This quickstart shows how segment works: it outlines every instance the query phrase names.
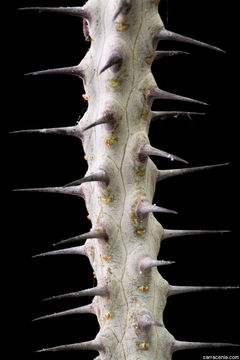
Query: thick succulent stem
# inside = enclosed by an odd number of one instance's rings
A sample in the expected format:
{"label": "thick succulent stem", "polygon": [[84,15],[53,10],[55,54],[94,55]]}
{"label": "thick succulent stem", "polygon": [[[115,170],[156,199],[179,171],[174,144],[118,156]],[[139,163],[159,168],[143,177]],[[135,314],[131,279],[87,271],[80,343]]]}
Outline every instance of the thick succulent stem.
{"label": "thick succulent stem", "polygon": [[178,341],[165,327],[163,321],[163,314],[168,296],[196,291],[230,289],[235,287],[171,286],[159,273],[157,267],[163,265],[171,265],[173,261],[158,260],[161,241],[168,238],[189,235],[224,232],[224,230],[165,230],[152,213],[176,213],[176,211],[152,204],[157,182],[170,177],[222,166],[226,164],[167,170],[158,170],[150,156],[158,156],[188,164],[186,160],[154,147],[150,143],[148,136],[150,123],[156,120],[179,115],[203,115],[203,112],[183,111],[152,111],[153,101],[157,99],[203,105],[208,105],[204,102],[159,89],[151,70],[152,62],[166,56],[182,55],[187,52],[173,51],[157,51],[158,42],[164,40],[174,40],[222,52],[219,48],[192,39],[166,30],[158,12],[158,0],[90,0],[81,8],[34,8],[42,12],[62,13],[84,18],[84,34],[91,43],[89,50],[78,66],[33,72],[30,75],[74,75],[82,79],[89,107],[77,125],[66,128],[56,128],[14,131],[17,133],[39,133],[71,135],[81,139],[84,152],[88,162],[88,170],[84,176],[64,186],[22,189],[17,191],[57,193],[77,196],[84,199],[91,221],[92,228],[80,235],[56,242],[54,245],[64,245],[86,241],[83,245],[45,252],[34,256],[38,258],[62,255],[87,255],[99,284],[93,288],[50,297],[44,300],[63,300],[93,295],[93,301],[88,305],[41,317],[34,320],[48,320],[68,315],[88,313],[95,315],[100,326],[99,332],[94,340],[88,342],[58,346],[39,350],[39,352],[52,352],[74,350],[94,350],[99,352],[98,359],[105,360],[171,360],[174,351],[206,347],[234,346],[229,343],[211,343]]}

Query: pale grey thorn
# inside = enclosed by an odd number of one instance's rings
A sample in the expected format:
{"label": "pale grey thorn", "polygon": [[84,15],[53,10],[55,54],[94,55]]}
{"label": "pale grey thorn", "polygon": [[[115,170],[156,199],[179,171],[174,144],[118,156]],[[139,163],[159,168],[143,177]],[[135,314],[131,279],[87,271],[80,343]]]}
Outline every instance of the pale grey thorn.
{"label": "pale grey thorn", "polygon": [[107,124],[111,126],[112,128],[114,125],[114,117],[112,112],[108,111],[106,111],[104,115],[102,117],[91,124],[84,128],[83,127],[83,131],[85,131],[93,127],[103,124]]}
{"label": "pale grey thorn", "polygon": [[89,27],[88,20],[84,19],[83,20],[83,24],[82,22],[83,28],[83,33],[85,40],[86,41],[91,42],[92,39],[91,38],[89,31]]}
{"label": "pale grey thorn", "polygon": [[175,342],[173,343],[171,351],[173,352],[181,350],[187,350],[203,348],[212,348],[231,347],[238,347],[239,345],[240,344],[226,343],[218,343],[212,342],[214,343],[200,342],[188,342],[175,340]]}
{"label": "pale grey thorn", "polygon": [[37,11],[42,12],[57,13],[61,14],[74,16],[84,18],[90,20],[90,16],[86,10],[82,7],[23,7],[25,8],[20,8],[17,10],[22,11]]}
{"label": "pale grey thorn", "polygon": [[211,165],[205,166],[195,167],[178,169],[162,170],[158,170],[157,182],[165,179],[171,177],[188,174],[200,171],[208,170],[229,165],[231,163],[222,163],[220,164]]}
{"label": "pale grey thorn", "polygon": [[205,116],[205,113],[199,112],[195,112],[177,111],[152,111],[151,113],[152,117],[151,118],[151,122],[155,121],[156,120],[164,120],[170,117],[174,117],[177,118],[177,117],[185,115],[189,117],[190,119],[191,115]]}
{"label": "pale grey thorn", "polygon": [[60,187],[54,187],[36,188],[17,189],[12,190],[15,192],[36,192],[49,193],[53,193],[67,195],[71,195],[76,196],[83,197],[81,186],[82,185],[77,185],[79,186]]}
{"label": "pale grey thorn", "polygon": [[172,210],[154,205],[151,204],[146,201],[140,201],[137,206],[136,209],[136,214],[138,218],[142,220],[147,217],[148,214],[151,213],[158,212],[163,213],[176,214],[178,213],[174,210]]}
{"label": "pale grey thorn", "polygon": [[221,291],[228,290],[239,289],[239,286],[176,286],[170,285],[169,288],[168,296],[170,296],[188,293],[196,292],[215,291]]}
{"label": "pale grey thorn", "polygon": [[101,74],[109,68],[113,67],[112,68],[112,71],[115,73],[119,71],[122,65],[123,59],[119,52],[120,51],[115,50],[111,55],[108,60],[107,62],[101,70],[100,69],[99,75]]}
{"label": "pale grey thorn", "polygon": [[96,340],[91,340],[93,341],[82,342],[84,343],[79,343],[64,345],[57,346],[55,347],[38,350],[35,352],[50,352],[65,351],[69,351],[88,350],[98,351],[100,352],[105,350],[103,345],[98,341]]}
{"label": "pale grey thorn", "polygon": [[61,245],[66,244],[77,242],[81,240],[90,239],[96,239],[94,238],[101,239],[105,239],[106,241],[106,234],[103,232],[101,232],[96,230],[94,231],[94,230],[80,235],[63,240],[58,242],[54,244],[53,245],[53,246],[57,246]]}
{"label": "pale grey thorn", "polygon": [[19,130],[10,132],[10,134],[45,134],[64,135],[73,136],[79,138],[83,137],[82,136],[81,131],[75,126],[69,126],[69,127],[49,128],[37,129],[33,129]]}
{"label": "pale grey thorn", "polygon": [[191,98],[185,97],[175,94],[165,91],[161,89],[157,88],[157,89],[152,90],[147,97],[148,104],[150,105],[152,101],[153,101],[157,99],[167,100],[180,101],[188,102],[197,104],[202,105],[208,106],[208,104],[204,102],[196,100]]}
{"label": "pale grey thorn", "polygon": [[155,260],[150,257],[146,257],[141,260],[139,265],[140,273],[148,272],[151,268],[159,266],[163,266],[175,264],[175,261],[169,261],[159,260]]}
{"label": "pale grey thorn", "polygon": [[161,59],[165,57],[169,57],[183,55],[190,55],[190,53],[182,51],[155,51],[154,56],[153,62],[154,61]]}
{"label": "pale grey thorn", "polygon": [[57,318],[70,315],[87,314],[95,314],[95,313],[92,307],[92,304],[88,304],[88,305],[64,311],[48,315],[33,319],[32,321],[35,322],[35,321],[44,320],[50,319]]}
{"label": "pale grey thorn", "polygon": [[65,187],[81,185],[83,183],[90,182],[94,182],[96,181],[104,183],[107,186],[109,183],[109,178],[104,170],[99,170],[99,171],[95,173],[84,177],[80,179],[74,181],[63,186]]}
{"label": "pale grey thorn", "polygon": [[162,40],[173,41],[175,41],[185,43],[192,45],[194,45],[213,50],[220,52],[225,53],[225,51],[215,46],[210,45],[206,43],[190,38],[176,33],[168,30],[163,27],[162,27],[155,36],[153,40],[155,42],[154,43]]}
{"label": "pale grey thorn", "polygon": [[163,235],[162,236],[162,240],[167,239],[174,237],[187,236],[197,235],[212,234],[220,234],[232,232],[229,230],[180,230],[164,229]]}
{"label": "pale grey thorn", "polygon": [[56,68],[44,70],[36,71],[24,74],[25,76],[29,76],[29,75],[33,76],[44,75],[71,75],[79,77],[82,79],[84,79],[84,75],[79,65],[75,66],[59,68]]}
{"label": "pale grey thorn", "polygon": [[138,325],[146,331],[152,326],[164,327],[162,326],[164,325],[160,323],[152,320],[145,320],[147,321],[142,321],[141,324]]}
{"label": "pale grey thorn", "polygon": [[106,289],[106,288],[99,286],[96,287],[79,291],[65,294],[54,296],[47,298],[43,299],[42,301],[46,302],[47,301],[64,300],[67,299],[78,298],[88,296],[100,296],[105,297],[109,295]]}
{"label": "pale grey thorn", "polygon": [[76,246],[78,247],[73,247],[65,249],[63,249],[42,253],[32,256],[32,258],[38,258],[47,256],[51,256],[68,255],[83,255],[87,256],[84,246]]}
{"label": "pale grey thorn", "polygon": [[162,326],[164,325],[159,322],[152,320],[152,319],[149,314],[141,314],[138,318],[138,325],[139,329],[145,333],[148,333],[151,327],[153,326],[164,327]]}
{"label": "pale grey thorn", "polygon": [[116,19],[121,13],[124,16],[126,16],[129,12],[132,6],[132,0],[120,0],[120,2],[116,12],[115,13],[114,18],[113,16],[113,20],[117,20]]}
{"label": "pale grey thorn", "polygon": [[174,160],[188,164],[189,163],[185,160],[179,157],[161,150],[153,147],[149,144],[145,144],[141,146],[138,152],[138,156],[140,161],[143,162],[145,161],[147,157],[151,155],[158,156],[170,159],[171,161],[175,161]]}

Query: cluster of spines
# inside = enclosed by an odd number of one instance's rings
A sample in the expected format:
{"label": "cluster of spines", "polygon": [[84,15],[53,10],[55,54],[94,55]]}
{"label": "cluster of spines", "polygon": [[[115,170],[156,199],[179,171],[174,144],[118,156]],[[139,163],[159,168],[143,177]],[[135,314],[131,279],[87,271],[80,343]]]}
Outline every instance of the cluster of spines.
{"label": "cluster of spines", "polygon": [[[47,192],[74,195],[84,198],[84,193],[80,184],[88,182],[98,182],[107,187],[110,181],[108,174],[102,169],[95,173],[91,174],[61,187],[35,188],[29,189],[20,189],[16,191],[26,191]],[[104,115],[88,126],[80,129],[78,125],[65,128],[39,129],[14,131],[14,133],[38,133],[68,135],[75,136],[81,139],[86,131],[93,127],[105,124],[110,129],[115,126],[115,118],[113,113],[107,110]],[[222,50],[212,46],[169,31],[162,26],[153,37],[153,46],[162,40],[171,40],[184,42],[222,52]],[[86,22],[91,23],[91,18],[86,6],[73,8],[51,8],[47,7],[25,8],[20,10],[34,10],[61,13],[84,18],[85,37],[89,40]],[[77,350],[95,350],[104,355],[108,351],[99,338],[94,340],[89,342],[59,346],[53,348],[40,350],[41,352],[50,351]],[[138,161],[144,163],[150,155],[159,156],[186,163],[187,161],[177,156],[153,147],[148,143],[140,144],[137,154]],[[168,99],[208,105],[202,102],[170,93],[157,88],[150,91],[147,96],[149,107],[155,99]],[[140,200],[135,209],[135,215],[141,222],[149,213],[158,212],[176,213],[176,211],[167,209],[151,204],[146,200]],[[170,177],[227,165],[227,164],[212,165],[190,168],[167,170],[158,170],[156,182]],[[47,300],[86,296],[94,296],[109,297],[109,292],[106,287],[99,285],[94,288],[68,294],[56,296]],[[87,239],[99,239],[103,241],[108,241],[108,236],[103,229],[94,229],[89,232],[72,238],[61,241],[54,246],[78,242]],[[86,81],[81,65],[72,67],[39,71],[31,73],[31,75],[56,75],[60,74],[77,76]],[[233,289],[237,287],[169,286],[167,296],[197,291]],[[175,340],[171,352],[184,349],[207,347],[236,346],[234,344],[224,343],[194,343]],[[173,237],[199,234],[222,233],[227,230],[176,230],[164,229],[162,239]],[[124,60],[117,50],[109,58],[104,66],[100,69],[99,75],[110,68],[114,73],[119,71]],[[139,273],[148,273],[152,267],[171,264],[173,262],[155,260],[146,255],[139,262]],[[82,245],[70,248],[57,250],[37,255],[35,257],[70,254],[87,255],[86,248]],[[160,112],[152,111],[150,121],[159,120],[174,116],[185,115],[203,115],[203,113],[171,111],[164,111]],[[151,326],[163,326],[162,324],[152,319],[149,314],[142,314],[138,320],[138,329],[146,334]],[[94,305],[90,304],[80,308],[42,317],[36,320],[80,313],[94,313]],[[117,10],[113,17],[114,22],[119,16],[125,18],[132,9],[132,0],[120,0]],[[178,51],[155,51],[153,58],[148,60],[150,65],[153,60],[158,60],[165,56],[186,54]],[[148,342],[139,343],[139,349],[148,350],[149,346]],[[126,31],[125,22],[119,22],[117,30]],[[139,290],[144,292],[148,290],[148,285],[142,285]],[[106,312],[106,319],[115,316],[110,312]],[[109,261],[108,255],[103,255],[105,261]]]}

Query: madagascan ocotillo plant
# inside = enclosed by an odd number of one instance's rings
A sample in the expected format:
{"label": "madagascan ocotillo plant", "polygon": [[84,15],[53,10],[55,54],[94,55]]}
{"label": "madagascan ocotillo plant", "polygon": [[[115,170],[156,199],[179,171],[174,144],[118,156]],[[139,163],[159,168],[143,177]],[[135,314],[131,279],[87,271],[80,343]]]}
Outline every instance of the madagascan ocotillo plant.
{"label": "madagascan ocotillo plant", "polygon": [[[54,241],[54,249],[34,255],[34,259],[72,256],[80,262],[86,257],[93,268],[95,284],[85,289],[59,294],[43,299],[48,303],[56,303],[85,297],[89,298],[88,304],[34,318],[35,323],[49,321],[71,315],[82,316],[86,314],[95,315],[99,325],[99,330],[95,337],[86,341],[81,341],[40,348],[36,351],[43,353],[81,351],[93,351],[98,353],[95,358],[99,360],[171,360],[175,352],[205,348],[234,348],[239,345],[232,342],[210,341],[187,341],[172,334],[165,325],[163,314],[168,298],[188,293],[223,290],[233,291],[238,286],[226,286],[170,284],[161,274],[175,264],[175,259],[161,259],[160,244],[174,238],[196,237],[227,236],[228,229],[195,229],[173,228],[161,225],[161,215],[165,220],[177,215],[176,209],[161,203],[161,196],[156,197],[155,193],[169,179],[209,170],[220,173],[229,164],[225,162],[192,166],[186,158],[161,146],[163,138],[175,136],[173,127],[172,134],[158,133],[159,142],[153,145],[149,134],[151,126],[164,121],[182,121],[184,117],[192,117],[199,121],[204,115],[208,106],[206,102],[163,89],[155,79],[153,69],[156,63],[160,65],[170,58],[183,58],[188,54],[185,50],[165,49],[165,43],[170,43],[179,48],[179,44],[213,53],[216,58],[224,56],[224,50],[167,28],[159,14],[159,0],[90,0],[81,6],[71,7],[28,7],[20,8],[21,13],[33,16],[37,13],[74,16],[83,23],[83,35],[90,47],[79,64],[67,67],[50,68],[25,74],[33,76],[68,75],[81,79],[84,88],[83,99],[87,103],[86,110],[75,125],[39,129],[15,130],[14,134],[40,134],[67,135],[80,139],[83,149],[87,170],[79,179],[73,179],[59,186],[21,188],[16,190],[23,192],[54,193],[79,197],[85,204],[90,225],[87,231]],[[164,164],[170,163],[169,168],[155,166],[155,159],[162,159]],[[191,110],[184,110],[185,106],[191,106]]]}

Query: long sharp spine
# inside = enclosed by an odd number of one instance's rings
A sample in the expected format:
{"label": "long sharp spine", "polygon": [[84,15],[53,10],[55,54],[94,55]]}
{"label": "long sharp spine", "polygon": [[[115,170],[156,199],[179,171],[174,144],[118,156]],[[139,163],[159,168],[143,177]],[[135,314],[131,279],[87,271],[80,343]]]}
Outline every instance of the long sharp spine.
{"label": "long sharp spine", "polygon": [[153,320],[149,314],[141,314],[138,319],[138,326],[139,328],[143,333],[147,334],[152,326],[153,326],[164,327],[162,326],[164,325],[159,322]]}
{"label": "long sharp spine", "polygon": [[53,246],[55,246],[72,243],[80,241],[80,240],[91,239],[97,238],[98,239],[106,239],[106,234],[103,233],[105,232],[101,232],[96,230],[97,231],[92,231],[85,233],[84,234],[69,238],[61,241],[57,243],[53,244]]}
{"label": "long sharp spine", "polygon": [[102,297],[108,296],[108,293],[105,287],[98,286],[93,288],[82,290],[83,291],[74,292],[66,294],[54,296],[47,298],[46,298],[41,301],[48,301],[61,300],[77,298],[88,296],[104,296]]}
{"label": "long sharp spine", "polygon": [[209,49],[224,53],[226,52],[219,48],[205,43],[188,37],[184,36],[168,30],[163,27],[163,28],[160,29],[154,38],[153,42],[164,40],[176,41],[198,46]]}
{"label": "long sharp spine", "polygon": [[87,314],[93,314],[95,313],[93,309],[91,304],[84,306],[75,308],[70,310],[63,311],[61,312],[48,315],[33,319],[34,323],[36,321],[57,318],[70,315]]}
{"label": "long sharp spine", "polygon": [[130,0],[120,0],[120,3],[118,7],[116,12],[115,12],[113,20],[117,20],[116,19],[120,14],[125,17],[129,12],[131,9],[132,5],[132,1]]}
{"label": "long sharp spine", "polygon": [[10,134],[46,134],[63,135],[74,136],[80,138],[81,138],[82,135],[79,129],[75,126],[69,126],[69,127],[49,128],[37,129],[33,129],[19,130],[10,132]]}
{"label": "long sharp spine", "polygon": [[122,65],[123,59],[119,52],[120,51],[114,51],[110,57],[109,58],[107,62],[101,70],[100,69],[99,75],[101,74],[109,68],[112,68],[112,71],[115,73],[119,71]]}
{"label": "long sharp spine", "polygon": [[68,351],[72,351],[87,350],[100,351],[98,352],[104,351],[104,347],[103,346],[100,342],[96,340],[91,340],[93,341],[82,342],[84,343],[78,343],[66,345],[62,345],[50,348],[48,348],[35,351],[38,352],[49,352]]}
{"label": "long sharp spine", "polygon": [[83,127],[83,131],[85,131],[92,128],[93,127],[103,124],[107,124],[108,125],[112,128],[114,125],[114,116],[112,112],[108,111],[106,111],[104,115],[102,117],[91,124],[84,128]]}
{"label": "long sharp spine", "polygon": [[187,350],[203,348],[212,348],[231,347],[235,347],[239,346],[238,344],[228,343],[216,343],[198,342],[191,342],[179,341],[175,340],[175,341],[172,348],[172,352],[178,351],[181,350]]}
{"label": "long sharp spine", "polygon": [[212,165],[196,167],[186,168],[179,169],[163,170],[158,170],[158,174],[157,181],[160,181],[170,177],[174,177],[175,176],[188,174],[201,171],[213,169],[229,165],[229,163],[222,163],[220,164]]}
{"label": "long sharp spine", "polygon": [[182,51],[155,51],[154,56],[153,62],[154,61],[161,59],[165,57],[169,57],[183,55],[190,55],[190,53]]}
{"label": "long sharp spine", "polygon": [[37,258],[41,257],[50,256],[69,255],[86,255],[85,249],[84,246],[78,246],[76,247],[75,247],[64,249],[57,250],[43,253],[39,254],[33,256],[33,258]]}
{"label": "long sharp spine", "polygon": [[19,192],[36,192],[49,193],[53,193],[67,195],[71,195],[76,196],[83,197],[83,196],[80,184],[79,186],[60,187],[54,187],[36,188],[17,189],[15,189],[12,191]]}
{"label": "long sharp spine", "polygon": [[29,75],[33,76],[44,75],[71,75],[79,77],[82,79],[84,79],[84,75],[80,67],[81,66],[73,66],[71,67],[67,67],[50,69],[37,71],[26,73],[25,76],[29,76]]}
{"label": "long sharp spine", "polygon": [[90,19],[89,15],[86,10],[82,7],[23,7],[25,8],[20,8],[17,10],[24,11],[35,11],[52,13],[56,13],[74,16],[84,18],[89,20]]}
{"label": "long sharp spine", "polygon": [[152,102],[153,101],[157,99],[179,101],[181,101],[203,105],[207,106],[208,104],[204,102],[200,101],[190,98],[182,96],[165,91],[161,89],[158,88],[151,91],[148,96],[148,103],[151,104]]}
{"label": "long sharp spine", "polygon": [[185,115],[186,116],[191,117],[191,115],[196,115],[201,116],[205,115],[205,113],[199,112],[195,112],[177,111],[152,111],[151,113],[152,117],[151,118],[151,122],[158,120],[164,120],[168,118],[173,117],[177,118],[177,117]]}
{"label": "long sharp spine", "polygon": [[175,263],[174,261],[155,260],[150,257],[146,257],[140,261],[139,270],[140,268],[140,273],[148,272],[151,268],[161,266],[171,265]]}
{"label": "long sharp spine", "polygon": [[146,144],[141,146],[138,152],[138,156],[140,161],[144,162],[149,155],[158,156],[170,159],[171,161],[175,161],[174,160],[188,164],[189,163],[185,160],[179,157],[161,150],[153,147],[149,144]]}
{"label": "long sharp spine", "polygon": [[100,170],[99,171],[95,173],[84,177],[80,179],[74,181],[65,185],[64,187],[75,186],[80,185],[83,183],[90,182],[94,182],[96,181],[104,183],[107,186],[109,183],[109,178],[104,170]]}
{"label": "long sharp spine", "polygon": [[164,229],[162,240],[174,237],[189,236],[195,235],[214,234],[221,234],[230,232],[230,230],[180,230]]}
{"label": "long sharp spine", "polygon": [[215,291],[221,291],[228,290],[239,289],[239,286],[174,286],[170,285],[169,288],[168,296],[183,294],[188,293],[196,292]]}
{"label": "long sharp spine", "polygon": [[154,205],[150,204],[146,201],[140,201],[137,206],[136,209],[136,214],[138,218],[142,220],[142,219],[146,218],[149,213],[159,212],[161,213],[165,213],[176,214],[178,213],[174,210],[172,210]]}

